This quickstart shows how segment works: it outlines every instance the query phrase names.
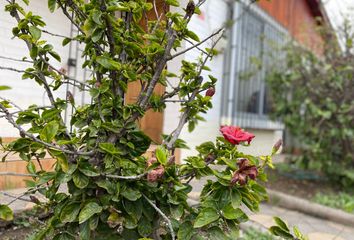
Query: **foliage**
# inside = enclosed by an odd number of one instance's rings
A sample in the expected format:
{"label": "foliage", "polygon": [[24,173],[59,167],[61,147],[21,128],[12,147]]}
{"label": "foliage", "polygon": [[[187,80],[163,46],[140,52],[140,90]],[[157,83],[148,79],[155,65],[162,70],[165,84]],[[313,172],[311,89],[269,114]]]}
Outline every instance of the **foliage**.
{"label": "foliage", "polygon": [[275,238],[275,237],[268,233],[265,233],[253,228],[249,228],[244,231],[244,234],[242,238],[244,240],[256,240],[254,239],[261,240],[274,240]]}
{"label": "foliage", "polygon": [[290,44],[284,49],[287,54],[284,64],[284,69],[275,69],[268,75],[268,81],[274,102],[274,108],[273,117],[282,119],[286,126],[301,145],[302,151],[302,162],[307,166],[317,166],[332,180],[344,186],[349,186],[354,183],[354,107],[354,85],[353,76],[354,72],[353,65],[354,61],[353,34],[351,26],[347,22],[344,29],[345,43],[345,51],[339,47],[336,35],[332,31],[325,28],[321,30],[324,39],[323,54],[319,56],[314,53],[295,44]]}
{"label": "foliage", "polygon": [[[41,17],[28,12],[15,1],[10,1],[5,10],[19,23],[12,30],[14,37],[23,40],[27,46],[33,66],[23,71],[22,78],[27,81],[34,81],[45,90],[50,103],[49,107],[32,105],[24,110],[9,100],[0,101],[0,111],[10,124],[19,131],[21,138],[1,147],[9,154],[16,153],[27,163],[28,176],[32,176],[31,187],[26,194],[31,196],[31,201],[42,206],[47,210],[49,218],[44,227],[38,230],[30,239],[177,239],[235,239],[238,234],[238,224],[249,219],[241,208],[242,204],[253,212],[259,210],[259,203],[267,197],[265,189],[258,182],[267,180],[263,170],[267,165],[271,166],[271,156],[254,157],[238,151],[237,144],[251,143],[252,137],[232,143],[220,136],[214,142],[206,142],[197,147],[198,155],[189,157],[180,166],[175,163],[174,151],[176,146],[187,145],[178,138],[183,126],[188,123],[189,130],[193,130],[200,119],[199,115],[211,108],[212,93],[204,93],[215,86],[216,79],[210,75],[206,78],[201,75],[210,70],[206,64],[217,52],[214,48],[224,29],[220,29],[206,39],[200,41],[196,34],[186,28],[192,15],[199,12],[199,7],[204,1],[190,2],[183,8],[184,14],[168,11],[169,5],[179,7],[179,0],[165,0],[162,8],[145,0],[126,1],[108,0],[77,1],[47,0],[50,11],[61,11],[78,30],[77,36],[63,38],[63,45],[76,41],[84,46],[83,56],[86,60],[81,68],[88,68],[92,74],[83,83],[68,77],[63,70],[58,70],[50,63],[61,60],[60,56],[42,35],[45,24]],[[166,101],[179,97],[182,111],[180,119],[175,130],[164,138],[151,158],[144,155],[152,142],[139,128],[137,121],[150,109],[161,112],[166,106]],[[182,67],[179,76],[166,70],[166,63],[185,52],[179,48],[184,39],[194,42],[192,49],[212,39],[195,62],[182,61]],[[66,85],[71,83],[82,91],[89,91],[92,99],[90,104],[78,105],[73,96],[69,91],[65,99],[54,97],[54,93]],[[190,180],[212,175],[202,190],[200,205],[191,207],[187,203],[188,193],[192,190]],[[131,82],[141,83],[141,89],[136,102],[129,104],[124,101]],[[161,95],[154,94],[156,84],[166,85],[173,77],[178,83],[171,91],[167,90]],[[54,171],[45,171],[40,163],[47,153],[56,160]],[[12,213],[7,205],[1,205],[0,217],[11,221]],[[66,108],[72,108],[73,114],[69,123],[64,123],[62,116]],[[43,194],[48,201],[44,203],[30,195],[36,192]],[[68,193],[58,190],[61,185],[67,185]],[[238,127],[237,134],[246,135]],[[148,13],[155,13],[155,17],[149,17]],[[122,17],[117,17],[117,12],[121,13]],[[172,55],[172,49],[178,52]]]}
{"label": "foliage", "polygon": [[349,193],[341,192],[339,193],[333,194],[328,194],[318,193],[314,196],[313,201],[320,204],[331,207],[337,209],[341,209],[347,212],[352,213],[354,214],[354,195]]}
{"label": "foliage", "polygon": [[269,230],[273,235],[280,237],[283,239],[296,240],[308,240],[308,238],[301,233],[297,227],[293,227],[293,229],[292,233],[288,225],[282,220],[278,217],[274,217],[274,222],[275,220],[276,225],[271,227]]}

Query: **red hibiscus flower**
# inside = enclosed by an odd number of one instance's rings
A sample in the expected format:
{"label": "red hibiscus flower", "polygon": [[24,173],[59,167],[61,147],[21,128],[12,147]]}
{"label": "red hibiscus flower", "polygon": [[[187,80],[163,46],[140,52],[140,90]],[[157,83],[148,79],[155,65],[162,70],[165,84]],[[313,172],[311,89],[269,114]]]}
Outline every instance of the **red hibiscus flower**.
{"label": "red hibiscus flower", "polygon": [[246,142],[249,144],[255,136],[252,134],[242,130],[240,127],[230,126],[223,126],[220,128],[220,132],[223,134],[224,138],[232,144],[236,145],[242,142]]}
{"label": "red hibiscus flower", "polygon": [[241,158],[237,164],[239,167],[240,168],[236,171],[235,171],[231,180],[231,185],[238,183],[242,186],[246,184],[249,178],[253,180],[255,180],[258,174],[258,170],[256,166],[254,165],[250,165],[249,161],[247,159],[243,158],[242,160]]}

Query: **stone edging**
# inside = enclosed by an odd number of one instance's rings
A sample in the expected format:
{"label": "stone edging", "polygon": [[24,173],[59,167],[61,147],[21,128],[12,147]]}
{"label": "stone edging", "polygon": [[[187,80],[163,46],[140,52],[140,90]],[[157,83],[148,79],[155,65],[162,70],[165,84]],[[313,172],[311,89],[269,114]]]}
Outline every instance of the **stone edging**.
{"label": "stone edging", "polygon": [[301,198],[292,196],[284,193],[268,189],[267,188],[267,192],[269,196],[269,203],[273,205],[279,206],[287,209],[294,210],[313,216],[328,220],[337,223],[343,224],[349,226],[354,226],[354,214],[347,213],[341,210],[336,209],[325,206],[315,203],[309,201]]}

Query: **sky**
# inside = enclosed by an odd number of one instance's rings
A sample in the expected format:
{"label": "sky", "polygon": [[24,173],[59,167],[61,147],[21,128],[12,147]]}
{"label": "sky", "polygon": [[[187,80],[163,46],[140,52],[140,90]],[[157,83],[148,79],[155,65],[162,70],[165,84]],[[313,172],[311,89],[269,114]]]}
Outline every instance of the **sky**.
{"label": "sky", "polygon": [[353,19],[354,21],[354,0],[322,0],[325,6],[328,16],[330,19],[335,28],[336,28],[341,25],[342,22],[344,18],[344,16],[346,16]]}

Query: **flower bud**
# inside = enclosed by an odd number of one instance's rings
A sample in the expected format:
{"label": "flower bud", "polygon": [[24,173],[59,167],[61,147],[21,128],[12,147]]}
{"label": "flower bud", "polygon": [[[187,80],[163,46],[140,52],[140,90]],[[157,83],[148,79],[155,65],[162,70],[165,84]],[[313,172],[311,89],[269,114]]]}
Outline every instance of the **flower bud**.
{"label": "flower bud", "polygon": [[210,87],[206,92],[205,96],[207,96],[212,97],[215,93],[215,88],[214,87]]}
{"label": "flower bud", "polygon": [[39,205],[40,203],[41,205],[41,203],[38,198],[32,195],[29,196],[31,201],[32,202]]}
{"label": "flower bud", "polygon": [[195,6],[196,8],[194,1],[192,0],[190,0],[186,8],[186,15],[190,17],[194,14],[195,10]]}
{"label": "flower bud", "polygon": [[279,139],[274,145],[272,149],[272,155],[276,154],[280,148],[283,144],[283,143],[282,139]]}

